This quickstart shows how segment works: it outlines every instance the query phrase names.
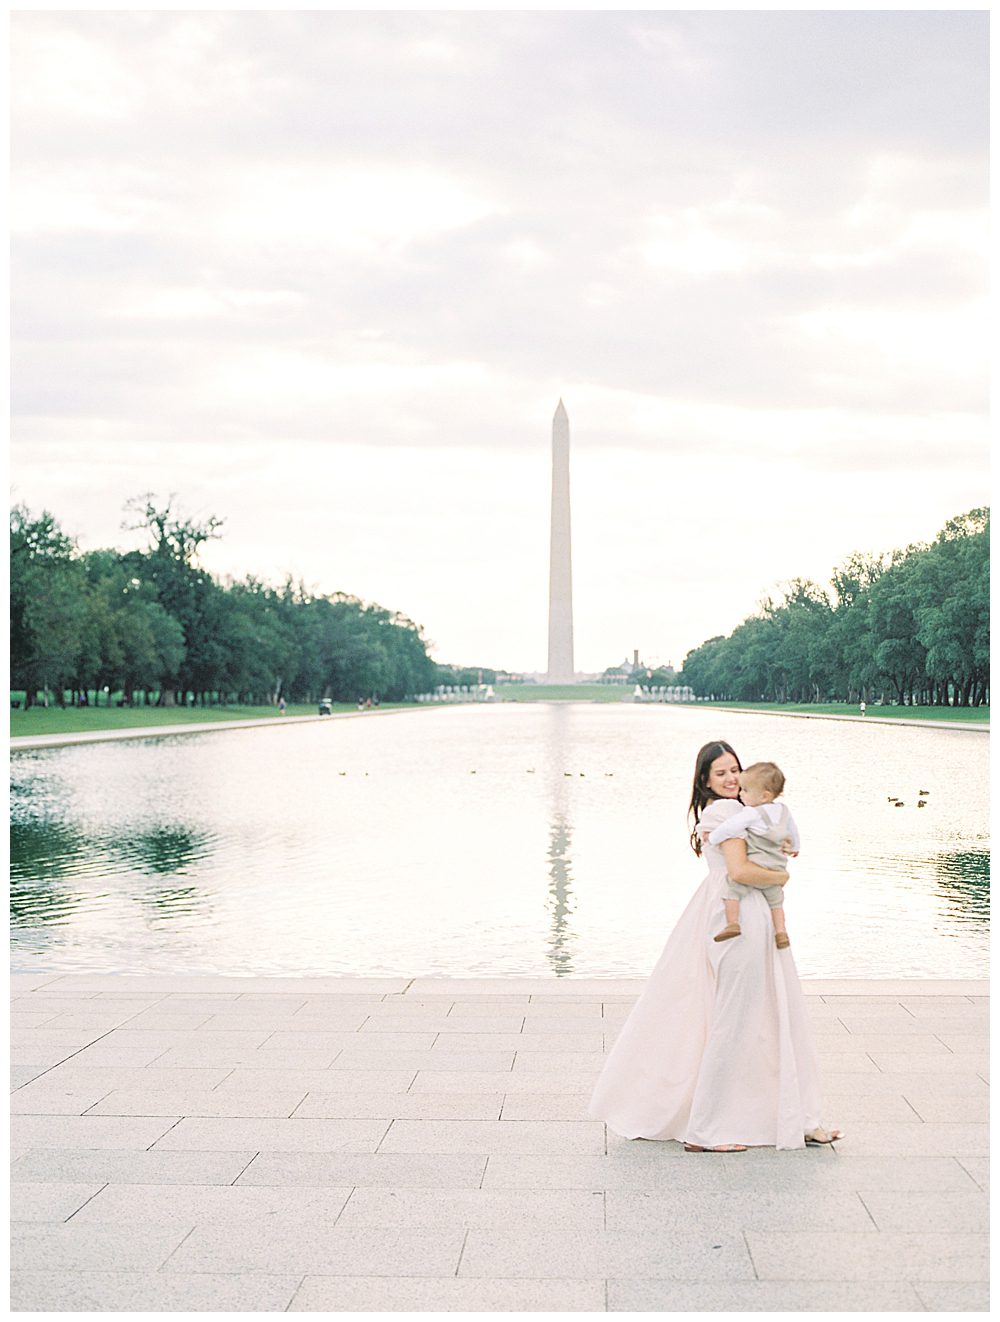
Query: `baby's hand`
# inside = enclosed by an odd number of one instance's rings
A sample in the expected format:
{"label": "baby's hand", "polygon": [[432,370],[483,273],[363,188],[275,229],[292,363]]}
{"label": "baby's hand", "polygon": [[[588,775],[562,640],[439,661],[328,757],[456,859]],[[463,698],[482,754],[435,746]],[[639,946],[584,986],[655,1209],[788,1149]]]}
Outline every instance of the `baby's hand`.
{"label": "baby's hand", "polygon": [[781,846],[783,853],[791,857],[797,857],[799,851],[795,850],[792,845],[792,841],[790,837],[785,837]]}

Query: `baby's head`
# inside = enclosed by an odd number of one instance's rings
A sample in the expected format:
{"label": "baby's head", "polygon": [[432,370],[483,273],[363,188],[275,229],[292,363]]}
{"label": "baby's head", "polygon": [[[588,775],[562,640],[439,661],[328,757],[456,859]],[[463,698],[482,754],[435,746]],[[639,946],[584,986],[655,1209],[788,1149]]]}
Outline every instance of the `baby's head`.
{"label": "baby's head", "polygon": [[758,762],[740,771],[740,797],[746,806],[757,807],[774,801],[783,791],[785,778],[779,767],[771,762]]}

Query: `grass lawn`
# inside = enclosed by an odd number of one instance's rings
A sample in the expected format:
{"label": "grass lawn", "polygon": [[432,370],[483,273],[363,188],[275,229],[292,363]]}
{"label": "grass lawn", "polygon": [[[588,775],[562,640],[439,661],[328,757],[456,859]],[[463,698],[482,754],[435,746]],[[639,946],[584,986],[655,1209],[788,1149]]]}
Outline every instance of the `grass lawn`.
{"label": "grass lawn", "polygon": [[[989,724],[989,707],[963,708],[936,706],[910,706],[888,705],[876,706],[869,703],[866,716],[882,718],[894,718],[920,720],[941,720],[959,723]],[[858,705],[844,703],[812,704],[746,703],[745,702],[709,702],[698,704],[704,706],[764,712],[787,712],[804,715],[819,715],[860,716]]]}
{"label": "grass lawn", "polygon": [[[68,708],[34,706],[28,710],[12,710],[10,716],[10,736],[59,734],[250,719],[282,719],[275,706],[177,707],[149,707],[139,706],[131,708],[104,707]],[[288,704],[287,716],[318,715],[318,704]],[[357,711],[356,703],[332,704],[333,712]],[[384,707],[405,705],[385,703]]]}
{"label": "grass lawn", "polygon": [[[28,710],[12,710],[10,716],[10,736],[43,735],[256,719],[282,720],[274,706],[180,707],[107,707],[67,708],[35,706]],[[594,684],[562,685],[525,684],[496,686],[496,696],[500,702],[578,701],[583,702],[631,702],[633,685],[615,686]],[[989,708],[869,706],[868,715],[989,725]],[[707,702],[697,706],[768,712],[787,712],[804,715],[859,715],[855,704],[798,704]],[[287,716],[317,716],[317,704],[289,704]],[[408,706],[429,709],[447,704],[421,704],[383,703],[384,708]],[[333,712],[350,712],[358,710],[355,703],[334,703]],[[23,692],[11,695],[23,701]]]}

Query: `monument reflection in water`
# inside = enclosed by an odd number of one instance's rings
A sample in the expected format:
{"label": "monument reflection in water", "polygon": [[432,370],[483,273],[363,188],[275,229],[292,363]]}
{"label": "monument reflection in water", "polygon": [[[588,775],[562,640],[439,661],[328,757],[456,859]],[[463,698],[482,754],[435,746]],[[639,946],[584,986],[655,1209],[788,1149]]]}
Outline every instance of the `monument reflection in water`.
{"label": "monument reflection in water", "polygon": [[559,764],[567,762],[567,706],[553,704],[549,709],[551,719],[546,772],[551,800],[551,820],[548,851],[549,881],[548,907],[552,918],[549,963],[556,974],[572,974],[574,934],[569,923],[574,907],[572,889],[572,831],[569,814],[569,790],[565,782],[571,773],[558,769]]}
{"label": "monument reflection in water", "polygon": [[[279,728],[111,743],[13,757],[11,845],[13,956],[15,968],[294,974],[645,976],[704,871],[688,846],[685,813],[695,750],[709,738],[728,738],[746,761],[768,756],[781,763],[804,842],[787,894],[795,961],[805,976],[981,977],[987,970],[988,874],[988,736],[970,732],[786,719],[663,706],[512,704],[393,714]],[[917,787],[930,790],[924,810],[915,808]]]}

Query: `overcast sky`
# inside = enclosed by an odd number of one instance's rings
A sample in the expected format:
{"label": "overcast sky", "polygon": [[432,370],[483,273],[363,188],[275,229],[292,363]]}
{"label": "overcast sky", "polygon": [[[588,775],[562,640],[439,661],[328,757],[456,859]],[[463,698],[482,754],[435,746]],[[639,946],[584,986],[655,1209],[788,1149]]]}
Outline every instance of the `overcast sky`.
{"label": "overcast sky", "polygon": [[987,16],[981,12],[621,12],[443,13],[301,12],[18,13],[12,18],[14,295],[12,499],[52,511],[83,548],[137,543],[121,526],[123,502],[138,493],[176,494],[182,512],[226,520],[203,562],[217,574],[300,578],[319,592],[347,591],[402,611],[424,626],[438,660],[533,670],[545,666],[551,416],[561,395],[570,414],[577,667],[597,671],[631,653],[676,664],[705,638],[730,631],[785,579],[826,576],[848,554],[932,538],[947,518],[987,500]]}

